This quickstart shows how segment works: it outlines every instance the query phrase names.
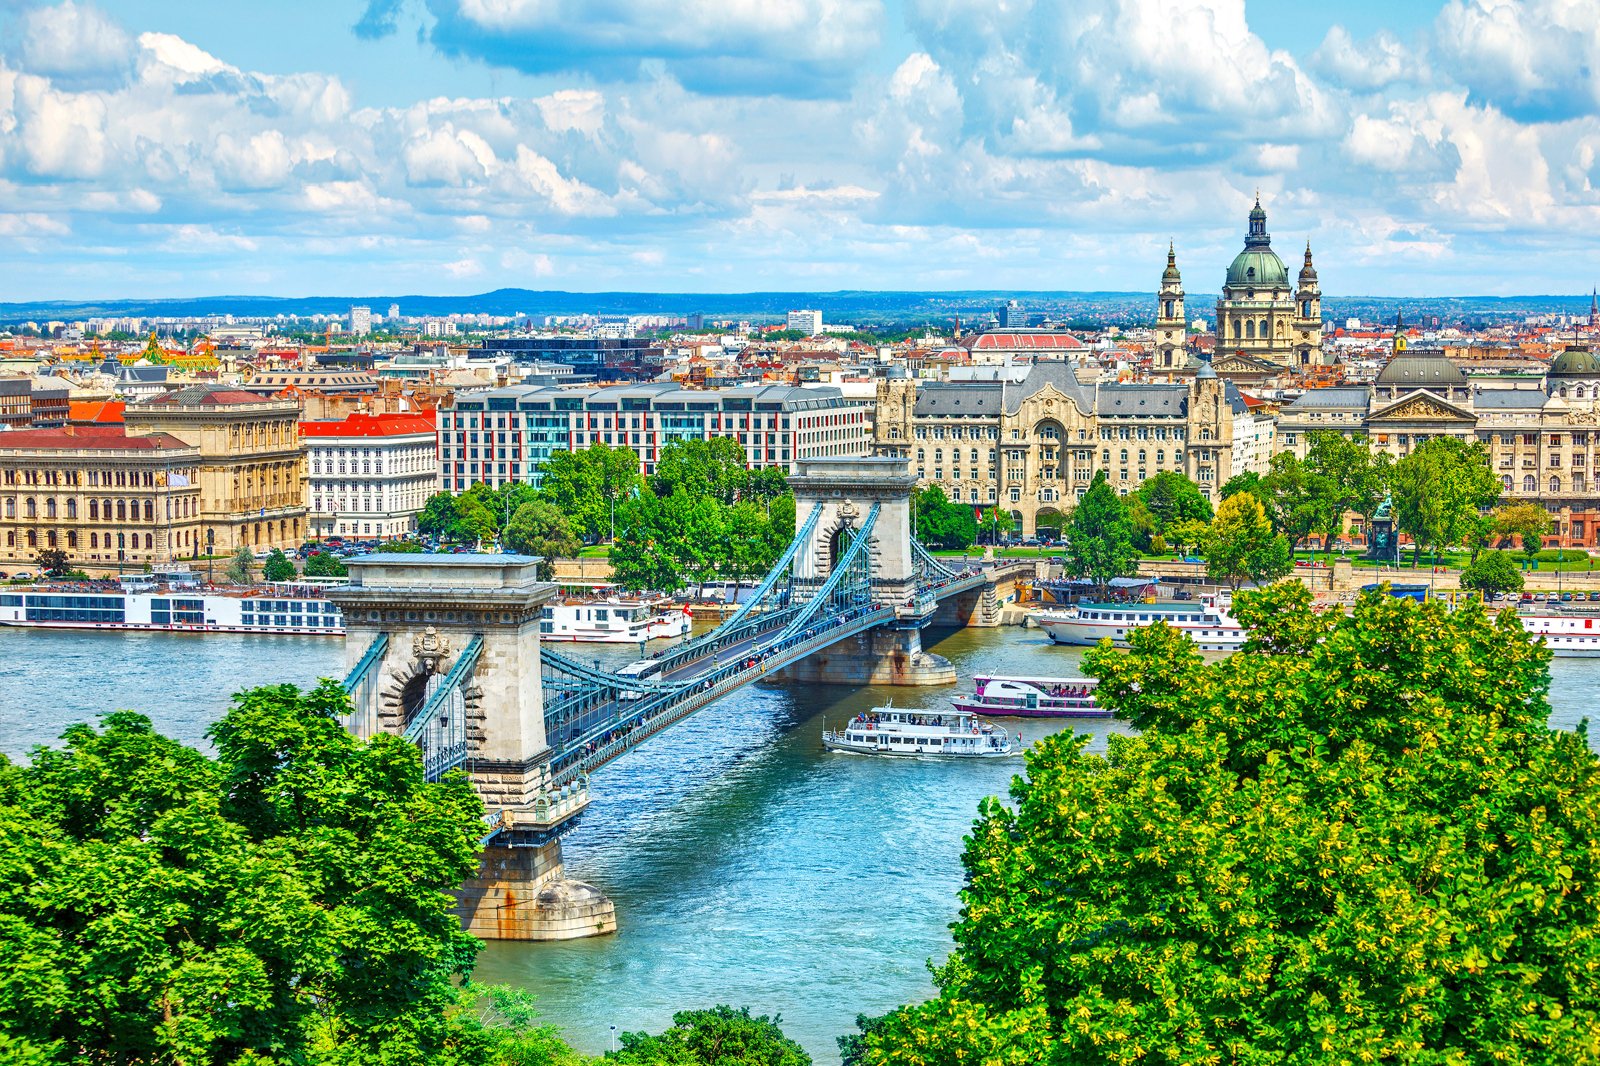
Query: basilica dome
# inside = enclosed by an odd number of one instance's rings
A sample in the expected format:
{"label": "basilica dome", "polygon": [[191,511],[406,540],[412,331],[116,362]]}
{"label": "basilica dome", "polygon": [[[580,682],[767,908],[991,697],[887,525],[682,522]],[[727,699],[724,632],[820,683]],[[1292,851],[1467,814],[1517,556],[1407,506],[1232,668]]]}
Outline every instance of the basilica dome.
{"label": "basilica dome", "polygon": [[1286,267],[1270,246],[1270,236],[1266,229],[1266,214],[1258,198],[1250,214],[1244,249],[1234,259],[1227,272],[1225,285],[1230,288],[1242,288],[1287,289],[1289,286]]}
{"label": "basilica dome", "polygon": [[1600,355],[1586,348],[1568,348],[1555,358],[1550,365],[1548,372],[1549,377],[1593,377],[1600,376]]}

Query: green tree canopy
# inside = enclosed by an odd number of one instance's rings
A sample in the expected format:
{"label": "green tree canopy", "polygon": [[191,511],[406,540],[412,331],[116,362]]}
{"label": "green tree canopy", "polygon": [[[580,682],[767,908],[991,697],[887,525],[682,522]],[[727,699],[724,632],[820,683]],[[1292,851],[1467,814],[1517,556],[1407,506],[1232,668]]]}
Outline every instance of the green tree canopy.
{"label": "green tree canopy", "polygon": [[1395,526],[1412,537],[1414,565],[1424,546],[1438,551],[1470,539],[1472,527],[1480,512],[1494,503],[1500,492],[1500,485],[1490,466],[1487,450],[1481,442],[1467,443],[1452,437],[1434,437],[1425,442],[1395,464],[1392,477]]}
{"label": "green tree canopy", "polygon": [[658,1035],[639,1033],[622,1033],[619,1051],[606,1056],[606,1061],[631,1066],[811,1066],[812,1059],[798,1044],[784,1036],[780,1028],[781,1018],[752,1017],[748,1008],[718,1006],[710,1009],[683,1011],[674,1015],[672,1027]]}
{"label": "green tree canopy", "polygon": [[426,783],[418,748],[394,735],[357,740],[339,722],[349,703],[338,684],[327,682],[307,693],[284,684],[243,692],[212,732],[214,759],[155,733],[146,718],[128,711],[104,715],[100,729],[73,725],[58,749],[36,748],[29,766],[0,761],[0,1048],[30,1050],[35,1062],[108,1064],[477,1063],[487,1059],[487,1047],[456,1011],[453,978],[469,970],[479,944],[461,929],[449,892],[476,869],[482,805],[463,776]]}
{"label": "green tree canopy", "polygon": [[1137,564],[1138,554],[1133,543],[1134,529],[1127,505],[1109,485],[1105,471],[1096,472],[1090,487],[1073,511],[1063,533],[1066,550],[1066,570],[1075,577],[1086,577],[1104,589],[1112,579],[1128,573]]}
{"label": "green tree canopy", "polygon": [[1183,473],[1175,471],[1160,471],[1142,483],[1136,493],[1150,514],[1154,534],[1166,536],[1174,523],[1187,520],[1209,522],[1213,516],[1213,508],[1195,483]]}
{"label": "green tree canopy", "polygon": [[456,497],[448,492],[438,492],[429,497],[418,517],[418,531],[424,535],[443,539],[458,539],[458,519]]}
{"label": "green tree canopy", "polygon": [[224,573],[225,580],[232,584],[247,584],[252,581],[255,568],[254,556],[248,547],[240,545],[235,551],[229,560]]}
{"label": "green tree canopy", "polygon": [[567,515],[575,533],[588,542],[597,542],[611,535],[613,508],[618,516],[617,529],[621,530],[621,516],[625,502],[635,496],[643,485],[637,453],[625,445],[594,444],[582,450],[554,452],[540,467],[539,496]]}
{"label": "green tree canopy", "polygon": [[60,577],[66,574],[70,569],[70,561],[66,552],[59,548],[46,548],[39,551],[35,558],[35,564],[43,576],[54,577]]}
{"label": "green tree canopy", "polygon": [[1460,579],[1461,586],[1490,594],[1521,591],[1525,580],[1508,553],[1503,551],[1489,551],[1483,553],[1463,570]]}
{"label": "green tree canopy", "polygon": [[1109,736],[1104,757],[1087,753],[1086,737],[1057,733],[1036,743],[1006,805],[987,800],[962,860],[967,872],[954,954],[938,974],[938,999],[897,1012],[865,1040],[873,1066],[996,1064],[1383,1063],[1428,1066],[1591,1061],[1600,1026],[1600,768],[1584,737],[1547,728],[1548,653],[1530,641],[1515,617],[1367,593],[1351,613],[1314,611],[1305,588],[1291,582],[1236,598],[1235,614],[1254,629],[1244,651],[1207,663],[1186,637],[1161,624],[1132,632],[1130,653],[1096,648],[1086,661],[1102,702],[1142,730],[1141,736]]}
{"label": "green tree canopy", "polygon": [[304,563],[304,576],[314,578],[339,577],[348,576],[348,568],[343,559],[325,550],[309,556]]}
{"label": "green tree canopy", "polygon": [[1237,590],[1246,579],[1261,585],[1276,580],[1292,572],[1293,558],[1287,537],[1274,532],[1259,500],[1249,493],[1241,493],[1223,501],[1204,539],[1208,576]]}
{"label": "green tree canopy", "polygon": [[1493,513],[1493,527],[1495,532],[1503,537],[1517,536],[1521,551],[1531,560],[1543,547],[1543,538],[1551,526],[1551,515],[1543,506],[1532,502],[1518,502],[1499,507]]}
{"label": "green tree canopy", "polygon": [[915,493],[914,500],[917,538],[924,544],[934,548],[950,550],[966,549],[974,545],[977,535],[977,521],[972,507],[950,501],[939,485],[930,485]]}
{"label": "green tree canopy", "polygon": [[1268,474],[1252,487],[1249,494],[1261,500],[1265,511],[1275,530],[1288,538],[1291,549],[1313,532],[1327,525],[1327,496],[1329,491],[1324,478],[1312,471],[1293,452],[1281,452],[1271,457]]}
{"label": "green tree canopy", "polygon": [[514,513],[511,520],[502,533],[502,543],[511,551],[540,557],[539,574],[541,580],[550,580],[554,574],[556,558],[575,556],[581,545],[564,514],[553,505],[542,500],[534,499],[522,504]]}
{"label": "green tree canopy", "polygon": [[288,559],[281,549],[274,548],[269,554],[262,567],[263,579],[269,582],[284,582],[294,580],[298,574],[292,561]]}
{"label": "green tree canopy", "polygon": [[1348,437],[1332,431],[1314,431],[1309,434],[1307,455],[1304,463],[1315,499],[1311,503],[1315,524],[1312,531],[1321,533],[1324,554],[1331,553],[1333,540],[1343,532],[1346,513],[1360,514],[1369,522],[1388,492],[1393,461],[1387,452],[1374,452],[1365,436]]}

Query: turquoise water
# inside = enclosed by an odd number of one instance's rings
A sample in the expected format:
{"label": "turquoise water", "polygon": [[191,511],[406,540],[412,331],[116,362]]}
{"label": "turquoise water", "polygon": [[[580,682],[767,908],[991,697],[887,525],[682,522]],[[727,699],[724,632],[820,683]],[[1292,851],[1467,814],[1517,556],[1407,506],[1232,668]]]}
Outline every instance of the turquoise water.
{"label": "turquoise water", "polygon": [[[660,1029],[675,1010],[726,1002],[784,1015],[784,1028],[823,1062],[836,1061],[834,1038],[851,1027],[857,1013],[875,1014],[932,993],[926,962],[946,956],[961,880],[960,845],[982,797],[1003,794],[1021,759],[960,761],[875,759],[822,753],[818,734],[858,710],[889,701],[909,709],[942,707],[951,690],[852,689],[761,685],[733,694],[600,772],[593,806],[565,844],[569,875],[601,886],[618,904],[620,931],[613,937],[551,945],[490,943],[480,959],[481,979],[525,985],[539,993],[544,1013],[586,1051],[605,1050],[611,1030]],[[141,709],[164,730],[196,744],[237,688],[278,681],[305,683],[338,670],[343,653],[336,639],[9,631],[0,635],[0,749],[14,755],[54,739],[65,725],[117,706]],[[1036,630],[962,630],[931,646],[968,678],[975,672],[1074,673],[1082,651],[1050,646]],[[1600,708],[1600,660],[1563,660],[1553,666],[1553,724],[1568,727]],[[1100,750],[1114,723],[1080,723]],[[1063,723],[1042,722],[1019,727],[1029,741]],[[603,662],[631,659],[632,648],[598,652]]]}

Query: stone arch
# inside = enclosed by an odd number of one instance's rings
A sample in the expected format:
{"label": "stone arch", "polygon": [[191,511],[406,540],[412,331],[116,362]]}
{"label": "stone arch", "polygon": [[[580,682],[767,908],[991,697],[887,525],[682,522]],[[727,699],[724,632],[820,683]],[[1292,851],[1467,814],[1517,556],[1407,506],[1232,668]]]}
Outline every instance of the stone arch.
{"label": "stone arch", "polygon": [[1063,442],[1067,440],[1067,432],[1063,424],[1057,419],[1053,417],[1046,417],[1035,423],[1032,432],[1035,439]]}
{"label": "stone arch", "polygon": [[[391,643],[382,671],[377,708],[378,721],[373,724],[378,731],[401,735],[426,703],[430,679],[437,677],[442,681],[454,663],[454,657],[470,638],[458,632],[451,632],[445,638],[451,645],[449,654],[434,656],[412,656],[413,634],[400,634]],[[484,716],[481,687],[470,677],[461,687],[462,700],[447,713],[463,715],[470,751],[476,753],[482,749]]]}
{"label": "stone arch", "polygon": [[1041,532],[1048,529],[1059,533],[1065,522],[1065,517],[1057,507],[1048,504],[1039,507],[1035,512],[1034,521],[1035,532]]}

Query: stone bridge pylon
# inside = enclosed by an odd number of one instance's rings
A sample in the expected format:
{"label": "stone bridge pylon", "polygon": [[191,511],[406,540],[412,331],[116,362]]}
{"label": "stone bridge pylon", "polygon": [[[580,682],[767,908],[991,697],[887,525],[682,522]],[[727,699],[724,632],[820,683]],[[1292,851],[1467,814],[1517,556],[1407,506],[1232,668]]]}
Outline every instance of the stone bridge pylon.
{"label": "stone bridge pylon", "polygon": [[360,736],[381,732],[405,735],[422,746],[426,771],[432,780],[457,766],[466,772],[485,804],[494,834],[484,851],[480,876],[462,886],[458,909],[469,932],[490,939],[556,940],[595,935],[615,930],[615,906],[594,887],[565,879],[559,839],[589,802],[586,784],[552,788],[545,723],[539,627],[543,605],[555,595],[557,586],[537,579],[538,559],[504,555],[379,555],[351,560],[351,583],[328,593],[342,610],[346,628],[346,659],[355,711],[348,726]]}

